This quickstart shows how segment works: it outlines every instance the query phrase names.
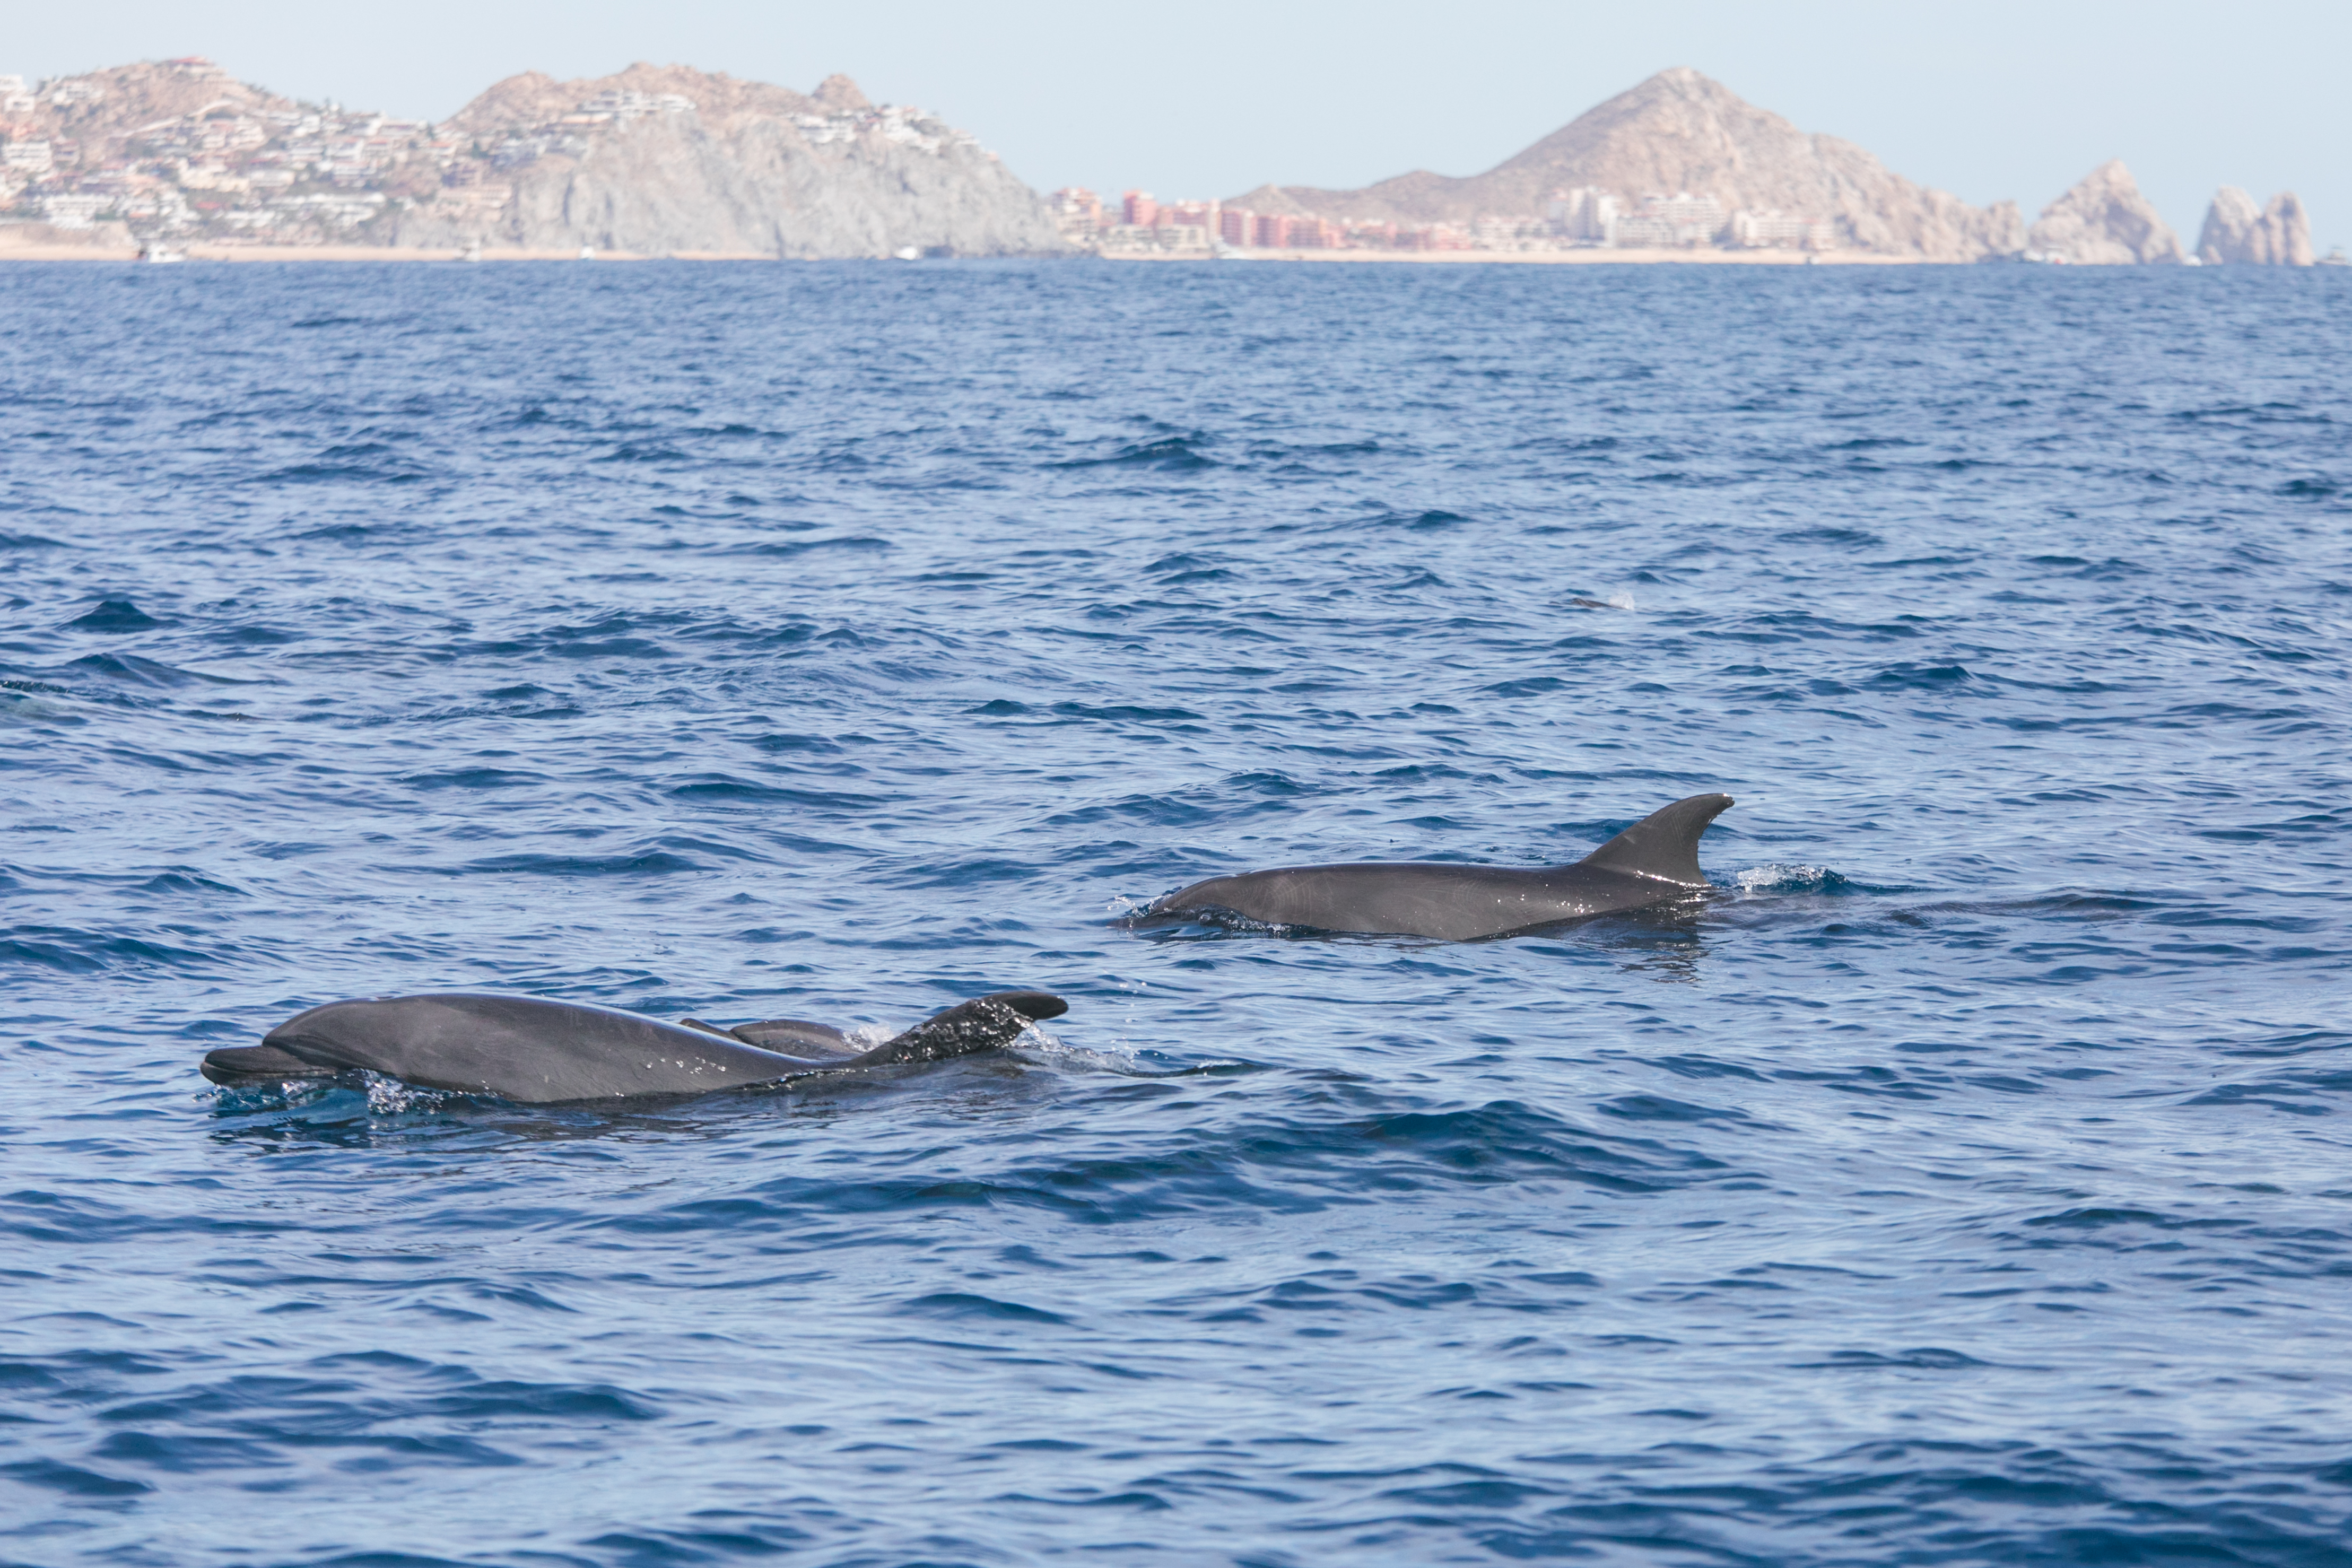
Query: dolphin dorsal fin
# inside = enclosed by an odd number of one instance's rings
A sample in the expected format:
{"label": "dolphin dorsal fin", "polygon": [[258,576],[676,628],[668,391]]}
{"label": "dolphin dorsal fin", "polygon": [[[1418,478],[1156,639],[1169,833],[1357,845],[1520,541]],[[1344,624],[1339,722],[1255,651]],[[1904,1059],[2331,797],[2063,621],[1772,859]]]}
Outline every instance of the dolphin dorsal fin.
{"label": "dolphin dorsal fin", "polygon": [[1705,794],[1682,799],[1658,810],[1603,844],[1579,863],[1584,867],[1697,887],[1706,885],[1697,857],[1698,839],[1714,819],[1735,803],[1732,796],[1722,794]]}

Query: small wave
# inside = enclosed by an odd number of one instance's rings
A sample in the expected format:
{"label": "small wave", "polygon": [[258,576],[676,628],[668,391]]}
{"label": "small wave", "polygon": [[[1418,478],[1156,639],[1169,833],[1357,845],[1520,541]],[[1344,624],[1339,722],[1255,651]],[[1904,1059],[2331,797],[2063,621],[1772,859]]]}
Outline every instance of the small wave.
{"label": "small wave", "polygon": [[38,1488],[80,1500],[122,1500],[153,1491],[153,1488],[144,1481],[103,1474],[55,1459],[26,1460],[0,1467],[0,1473],[22,1485]]}
{"label": "small wave", "polygon": [[129,599],[107,599],[88,612],[66,623],[64,629],[116,633],[147,630],[161,626],[163,623],[148,616]]}
{"label": "small wave", "polygon": [[157,661],[128,654],[99,654],[74,660],[68,668],[108,678],[150,687],[173,689],[200,684],[238,684],[226,679],[186,670]]}
{"label": "small wave", "polygon": [[990,1320],[1037,1324],[1061,1325],[1069,1321],[1060,1314],[970,1292],[940,1292],[918,1298],[906,1303],[899,1310],[908,1315],[937,1317],[951,1320]]}
{"label": "small wave", "polygon": [[787,559],[823,551],[842,551],[855,552],[881,552],[892,549],[888,540],[862,535],[806,541],[771,541],[723,549],[714,553]]}
{"label": "small wave", "polygon": [[209,973],[220,967],[217,956],[193,949],[130,936],[63,926],[21,925],[0,930],[0,960],[66,973],[89,973],[119,972]]}
{"label": "small wave", "polygon": [[1062,717],[1097,721],[1151,723],[1168,723],[1202,722],[1202,715],[1181,708],[1131,705],[1095,707],[1074,701],[1055,703],[1051,711]]}
{"label": "small wave", "polygon": [[1065,468],[1139,468],[1172,471],[1192,471],[1223,466],[1196,449],[1201,437],[1178,437],[1126,446],[1105,457],[1068,460],[1049,466]]}
{"label": "small wave", "polygon": [[481,858],[445,871],[448,875],[515,873],[567,878],[622,877],[673,874],[707,869],[700,862],[666,851],[655,850],[630,856],[594,857],[553,855],[542,853],[515,853]]}
{"label": "small wave", "polygon": [[353,481],[405,484],[417,482],[423,476],[410,469],[396,469],[341,462],[312,462],[288,466],[261,475],[256,482],[263,486]]}
{"label": "small wave", "polygon": [[1414,532],[1444,532],[1472,522],[1472,519],[1461,513],[1441,509],[1414,511],[1395,511],[1373,518],[1363,523],[1349,522],[1346,527],[1399,528]]}
{"label": "small wave", "polygon": [[1978,681],[1979,678],[1963,666],[1955,664],[1926,667],[1904,664],[1885,669],[1866,683],[1869,689],[1877,689],[1946,691]]}
{"label": "small wave", "polygon": [[1775,536],[1776,542],[1791,544],[1816,544],[1852,550],[1876,549],[1884,547],[1885,540],[1878,533],[1864,529],[1824,525],[1785,531]]}

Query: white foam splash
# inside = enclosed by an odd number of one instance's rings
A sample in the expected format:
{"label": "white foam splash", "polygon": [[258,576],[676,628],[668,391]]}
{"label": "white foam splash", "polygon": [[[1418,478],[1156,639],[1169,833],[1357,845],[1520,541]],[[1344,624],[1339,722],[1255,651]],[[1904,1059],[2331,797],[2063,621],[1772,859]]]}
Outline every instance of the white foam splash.
{"label": "white foam splash", "polygon": [[1734,880],[1742,896],[1821,890],[1833,874],[1828,868],[1799,864],[1768,864],[1740,870],[1735,874]]}
{"label": "white foam splash", "polygon": [[370,1115],[388,1116],[404,1114],[412,1111],[435,1110],[462,1097],[447,1091],[422,1088],[371,1072],[366,1075],[365,1089]]}
{"label": "white foam splash", "polygon": [[1055,1065],[1082,1070],[1094,1069],[1132,1076],[1146,1072],[1138,1048],[1120,1040],[1107,1047],[1081,1047],[1069,1044],[1033,1021],[1012,1045],[1023,1054],[1045,1059]]}
{"label": "white foam splash", "polygon": [[285,1079],[275,1083],[247,1083],[219,1087],[195,1097],[200,1100],[209,1099],[216,1107],[233,1114],[289,1109],[326,1097],[337,1088],[331,1080],[304,1078]]}
{"label": "white foam splash", "polygon": [[1638,607],[1634,599],[1631,594],[1623,590],[1617,590],[1609,594],[1606,598],[1606,603],[1622,611],[1631,612],[1636,611]]}

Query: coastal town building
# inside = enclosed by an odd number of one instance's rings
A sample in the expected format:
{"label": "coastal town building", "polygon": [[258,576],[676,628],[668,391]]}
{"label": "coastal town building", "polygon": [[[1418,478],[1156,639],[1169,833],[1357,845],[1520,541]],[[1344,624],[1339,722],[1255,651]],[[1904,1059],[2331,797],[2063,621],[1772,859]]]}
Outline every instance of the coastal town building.
{"label": "coastal town building", "polygon": [[1834,243],[1834,226],[1810,217],[1769,209],[1756,211],[1742,209],[1732,214],[1729,224],[1729,237],[1736,246],[1745,248],[1797,248],[1818,250],[1831,248]]}
{"label": "coastal town building", "polygon": [[1613,243],[1613,230],[1622,206],[1615,194],[1590,186],[1555,192],[1547,209],[1547,218],[1556,235],[1580,243],[1604,246]]}
{"label": "coastal town building", "polygon": [[1063,232],[1077,243],[1110,253],[1212,252],[1217,250],[1285,250],[1399,249],[1408,250],[1537,249],[1559,244],[1545,220],[1532,216],[1481,218],[1466,227],[1446,225],[1402,226],[1390,220],[1360,221],[1297,214],[1263,213],[1211,201],[1190,200],[1162,203],[1139,189],[1125,193],[1117,222],[1091,222],[1087,215],[1100,208],[1084,188],[1069,187],[1054,195],[1053,206]]}
{"label": "coastal town building", "polygon": [[1081,245],[1093,243],[1104,227],[1102,202],[1096,193],[1084,187],[1069,186],[1056,190],[1048,201],[1058,232],[1066,242]]}
{"label": "coastal town building", "polygon": [[1101,233],[1101,249],[1139,252],[1178,251],[1210,251],[1214,244],[1211,230],[1197,225],[1160,224],[1141,226],[1117,225]]}
{"label": "coastal town building", "polygon": [[1684,191],[1671,195],[1645,195],[1635,211],[1619,215],[1611,226],[1607,243],[1616,247],[1688,248],[1714,243],[1727,227],[1727,216],[1720,201],[1712,195],[1695,195]]}
{"label": "coastal town building", "polygon": [[1108,252],[1236,249],[1276,251],[1355,249],[1509,253],[1597,247],[1649,249],[1705,247],[1824,249],[1834,245],[1833,226],[1807,216],[1769,209],[1727,210],[1713,194],[1648,193],[1634,200],[1595,185],[1555,190],[1541,214],[1481,214],[1463,223],[1411,225],[1297,213],[1258,212],[1210,201],[1160,202],[1146,190],[1129,189],[1109,222],[1091,192],[1074,186],[1056,193],[1052,203],[1061,231],[1075,243]]}

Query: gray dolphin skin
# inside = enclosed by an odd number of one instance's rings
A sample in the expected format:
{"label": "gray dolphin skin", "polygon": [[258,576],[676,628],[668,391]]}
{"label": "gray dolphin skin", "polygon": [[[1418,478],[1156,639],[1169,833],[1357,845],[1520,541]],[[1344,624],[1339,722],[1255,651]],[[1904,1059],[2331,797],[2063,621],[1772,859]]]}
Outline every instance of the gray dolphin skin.
{"label": "gray dolphin skin", "polygon": [[1524,869],[1438,863],[1370,863],[1276,868],[1199,881],[1156,900],[1144,920],[1222,910],[1263,922],[1332,932],[1408,935],[1451,942],[1501,936],[1590,916],[1629,910],[1685,900],[1707,888],[1696,857],[1699,837],[1717,816],[1735,803],[1727,794],[1706,794],[1676,801],[1622,832],[1579,862],[1552,868]]}
{"label": "gray dolphin skin", "polygon": [[311,1008],[273,1029],[259,1046],[213,1050],[200,1068],[213,1082],[237,1086],[331,1077],[363,1069],[427,1088],[495,1096],[529,1104],[685,1095],[770,1083],[809,1073],[936,1060],[996,1048],[1013,1041],[1031,1021],[1059,1016],[1067,1004],[1042,992],[1003,992],[960,1003],[872,1049],[861,1050],[836,1028],[798,1020],[771,1020],[725,1029],[692,1019],[675,1025],[612,1008],[533,998],[458,993],[344,1001]]}

